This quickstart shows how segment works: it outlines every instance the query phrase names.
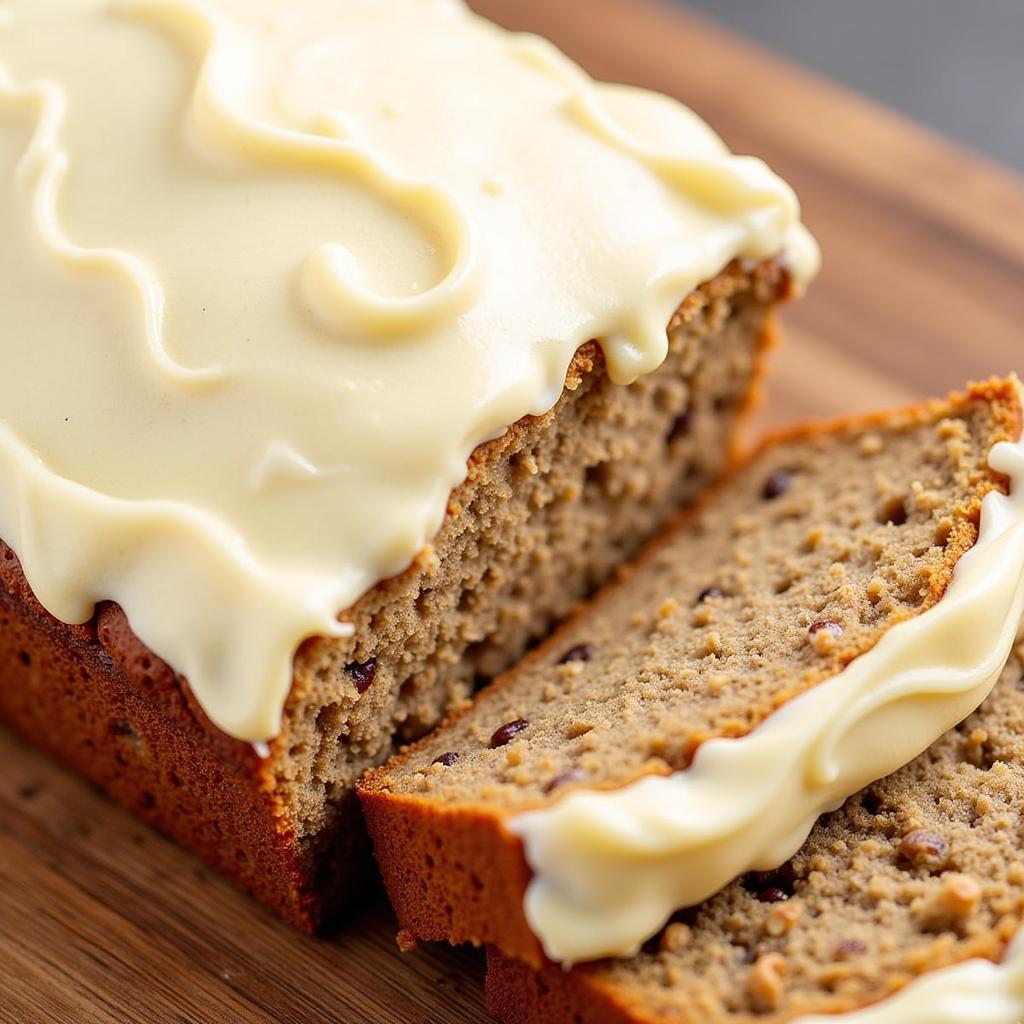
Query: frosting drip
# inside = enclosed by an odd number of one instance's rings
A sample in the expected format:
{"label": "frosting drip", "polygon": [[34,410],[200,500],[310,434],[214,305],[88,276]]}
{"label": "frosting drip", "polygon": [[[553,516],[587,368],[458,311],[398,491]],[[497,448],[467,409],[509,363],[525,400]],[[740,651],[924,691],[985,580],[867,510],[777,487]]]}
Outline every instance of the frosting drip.
{"label": "frosting drip", "polygon": [[959,560],[944,598],[917,618],[897,624],[873,647],[836,676],[793,699],[745,737],[713,739],[699,747],[690,769],[667,776],[650,776],[614,791],[575,790],[551,807],[514,816],[507,826],[520,837],[533,874],[523,904],[528,923],[552,960],[569,963],[606,956],[631,956],[679,908],[701,903],[742,873],[775,869],[799,850],[818,817],[863,787],[905,765],[982,704],[1004,669],[1024,615],[1024,439],[995,446],[989,456],[990,467],[1010,478],[1010,494],[990,493],[983,502],[978,543]]}
{"label": "frosting drip", "polygon": [[813,276],[818,258],[790,189],[757,160],[733,157],[701,120],[671,100],[625,87],[599,86],[543,41],[504,32],[447,0],[0,0],[0,305],[4,318],[0,399],[0,536],[13,547],[40,602],[64,622],[86,621],[98,600],[118,601],[141,639],[185,676],[210,719],[236,737],[263,742],[278,731],[295,649],[307,635],[344,635],[340,614],[378,581],[404,569],[437,529],[474,446],[557,401],[575,348],[597,337],[620,384],[658,367],[666,353],[665,326],[682,297],[733,259],[787,255],[798,283]]}

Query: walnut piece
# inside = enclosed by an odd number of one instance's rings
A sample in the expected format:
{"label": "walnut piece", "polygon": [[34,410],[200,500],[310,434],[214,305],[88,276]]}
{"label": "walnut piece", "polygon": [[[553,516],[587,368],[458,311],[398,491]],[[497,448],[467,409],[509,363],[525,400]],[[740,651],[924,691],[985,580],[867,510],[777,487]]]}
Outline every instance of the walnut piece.
{"label": "walnut piece", "polygon": [[753,966],[749,980],[749,994],[754,1007],[759,1013],[778,1009],[782,1002],[784,991],[783,979],[788,969],[788,963],[780,953],[768,953],[759,957]]}
{"label": "walnut piece", "polygon": [[924,829],[917,829],[904,836],[899,846],[899,854],[914,867],[925,869],[933,873],[939,872],[947,865],[949,857],[949,843],[945,838],[937,833]]}

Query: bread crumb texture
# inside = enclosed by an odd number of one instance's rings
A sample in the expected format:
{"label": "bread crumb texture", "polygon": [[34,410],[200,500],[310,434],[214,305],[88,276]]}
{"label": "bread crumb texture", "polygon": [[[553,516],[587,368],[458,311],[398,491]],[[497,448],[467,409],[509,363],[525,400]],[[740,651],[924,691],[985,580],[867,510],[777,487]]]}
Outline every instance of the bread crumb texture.
{"label": "bread crumb texture", "polygon": [[[537,1020],[552,1024],[597,1020],[604,1024],[782,1024],[808,1014],[840,1013],[878,1002],[926,972],[978,956],[999,961],[1024,916],[1024,648],[1020,646],[986,705],[908,766],[850,799],[840,810],[821,819],[801,852],[776,872],[744,876],[703,905],[680,913],[634,959],[581,966],[567,973],[551,966],[539,974],[492,954],[489,993],[490,1004],[506,1024]],[[798,911],[780,923],[780,909],[798,906]],[[525,1008],[521,1017],[511,1005],[513,995]]]}
{"label": "bread crumb texture", "polygon": [[986,467],[989,449],[1017,428],[1008,405],[963,396],[950,403],[934,403],[861,429],[813,431],[767,447],[645,556],[624,580],[480,698],[473,709],[374,778],[369,788],[426,798],[438,806],[477,806],[509,812],[541,806],[575,786],[620,786],[644,774],[685,770],[700,744],[711,737],[742,737],[791,698],[837,673],[895,625],[928,609],[942,597],[958,557],[975,543],[982,498],[1006,482]]}
{"label": "bread crumb texture", "polygon": [[322,832],[360,774],[392,753],[398,744],[418,738],[465,704],[480,684],[512,665],[530,644],[546,634],[662,526],[674,510],[693,502],[724,469],[732,433],[755,374],[767,307],[781,286],[778,268],[769,263],[760,270],[723,276],[691,297],[671,325],[669,358],[659,371],[624,388],[609,382],[598,346],[588,345],[576,358],[565,395],[549,414],[524,420],[474,455],[466,482],[454,493],[449,513],[432,545],[408,572],[375,588],[349,614],[356,631],[352,641],[314,640],[300,650],[282,736],[274,743],[273,788],[285,801],[299,836]]}

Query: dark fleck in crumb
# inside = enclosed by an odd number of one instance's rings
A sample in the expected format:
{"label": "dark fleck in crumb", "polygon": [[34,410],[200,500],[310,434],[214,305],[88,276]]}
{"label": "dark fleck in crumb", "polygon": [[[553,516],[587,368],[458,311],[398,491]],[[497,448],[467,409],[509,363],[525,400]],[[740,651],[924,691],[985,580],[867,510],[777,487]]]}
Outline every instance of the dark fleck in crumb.
{"label": "dark fleck in crumb", "polygon": [[491,749],[497,748],[507,744],[519,733],[528,727],[529,723],[523,719],[513,720],[498,727],[494,732],[491,737],[489,745]]}
{"label": "dark fleck in crumb", "polygon": [[377,665],[376,658],[371,658],[364,662],[354,662],[347,665],[346,670],[355,684],[358,693],[363,694],[368,690],[373,683],[376,675]]}
{"label": "dark fleck in crumb", "polygon": [[545,787],[544,792],[549,793],[560,787],[570,783],[583,781],[586,776],[582,769],[574,768],[561,773],[553,778]]}
{"label": "dark fleck in crumb", "polygon": [[786,494],[790,487],[792,480],[792,475],[788,470],[780,469],[770,473],[763,486],[762,493],[765,500],[774,500]]}
{"label": "dark fleck in crumb", "polygon": [[840,624],[829,620],[822,620],[814,623],[808,628],[808,632],[812,636],[824,631],[837,638],[843,635],[843,629]]}
{"label": "dark fleck in crumb", "polygon": [[574,646],[564,653],[558,664],[563,664],[575,661],[589,661],[596,652],[595,646],[591,643],[582,643]]}

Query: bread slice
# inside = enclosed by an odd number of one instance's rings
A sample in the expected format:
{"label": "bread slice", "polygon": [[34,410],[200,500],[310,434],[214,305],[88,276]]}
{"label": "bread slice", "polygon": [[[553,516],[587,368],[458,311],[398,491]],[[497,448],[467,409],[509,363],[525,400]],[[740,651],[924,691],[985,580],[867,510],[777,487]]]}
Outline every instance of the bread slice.
{"label": "bread slice", "polygon": [[580,349],[570,369],[564,395],[548,414],[525,418],[473,454],[467,479],[451,496],[447,517],[431,547],[403,574],[378,585],[344,615],[356,628],[352,640],[309,641],[298,653],[281,735],[263,752],[225,736],[205,719],[184,680],[136,639],[121,608],[106,602],[84,626],[69,626],[48,615],[33,597],[13,553],[0,544],[0,717],[44,749],[59,757],[290,920],[310,930],[335,916],[371,862],[351,784],[365,769],[387,758],[399,743],[418,737],[466,699],[479,682],[508,667],[582,597],[608,578],[620,559],[659,529],[678,505],[692,501],[722,471],[740,415],[750,402],[762,354],[771,341],[771,309],[789,293],[788,272],[778,261],[755,265],[735,263],[687,297],[670,326],[670,353],[662,368],[627,387],[611,384],[597,343]]}
{"label": "bread slice", "polygon": [[[619,790],[648,775],[684,777],[699,748],[711,739],[745,737],[776,710],[834,677],[899,624],[928,612],[943,596],[958,559],[976,543],[981,502],[991,490],[1006,491],[1007,479],[987,466],[992,446],[1021,436],[1020,393],[1013,379],[972,386],[967,392],[894,414],[802,429],[765,446],[701,508],[654,544],[621,580],[439,731],[368,776],[359,787],[378,861],[407,942],[422,939],[489,944],[535,965],[543,959],[535,921],[523,908],[532,870],[517,828],[524,812],[548,809],[579,790]],[[1013,640],[1004,609],[996,626],[1005,636],[1002,658],[989,670],[984,690],[905,754],[839,792],[838,800],[913,758],[956,720],[977,707],[998,675]],[[732,865],[727,842],[721,864],[703,865],[714,881],[695,903],[756,863]],[[836,804],[835,792],[812,810],[782,860],[798,846],[822,809]],[[659,927],[678,903],[654,907],[654,919],[625,952]],[[595,841],[597,860],[619,842],[613,836]],[[612,876],[597,898],[616,897],[620,876]],[[603,924],[600,907],[593,914],[595,929]],[[558,865],[571,875],[574,861]]]}
{"label": "bread slice", "polygon": [[[810,1015],[843,1014],[882,1002],[888,1015],[863,1017],[863,1024],[1011,1024],[1024,1016],[1024,946],[1014,940],[1024,918],[1024,651],[1022,645],[984,706],[901,771],[853,796],[841,810],[822,819],[801,851],[778,872],[739,880],[703,905],[678,916],[635,959],[583,965],[567,972],[551,964],[538,973],[495,952],[488,957],[488,1005],[502,1024],[801,1024]],[[974,958],[1006,964],[998,969],[979,964],[939,971]]]}

